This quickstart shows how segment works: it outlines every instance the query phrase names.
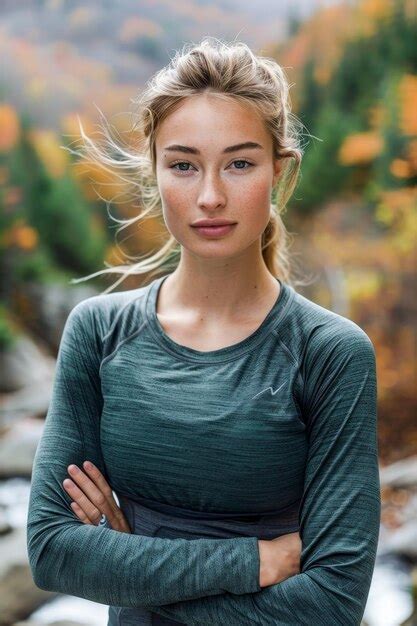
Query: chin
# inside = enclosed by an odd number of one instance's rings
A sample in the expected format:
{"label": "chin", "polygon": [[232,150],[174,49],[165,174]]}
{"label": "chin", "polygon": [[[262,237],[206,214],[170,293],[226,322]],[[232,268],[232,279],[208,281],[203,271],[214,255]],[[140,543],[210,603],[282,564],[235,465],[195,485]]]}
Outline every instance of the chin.
{"label": "chin", "polygon": [[245,252],[254,242],[253,238],[249,240],[241,241],[233,241],[229,238],[219,239],[195,241],[184,240],[180,243],[185,252],[185,250],[190,254],[197,257],[209,259],[219,259],[223,258],[225,259],[238,256]]}

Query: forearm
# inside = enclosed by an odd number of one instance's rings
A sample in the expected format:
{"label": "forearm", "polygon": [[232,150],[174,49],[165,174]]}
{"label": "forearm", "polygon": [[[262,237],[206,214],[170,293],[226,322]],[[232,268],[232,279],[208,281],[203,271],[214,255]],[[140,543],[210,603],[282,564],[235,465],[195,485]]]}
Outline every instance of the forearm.
{"label": "forearm", "polygon": [[103,604],[131,607],[140,607],[146,604],[159,605],[227,592],[241,594],[259,590],[259,560],[258,543],[256,537],[246,537],[219,539],[201,538],[193,540],[150,537],[120,532],[109,528],[84,524],[76,518],[70,506],[71,499],[62,486],[69,464],[80,464],[88,458],[105,472],[100,443],[100,420],[103,404],[99,372],[102,349],[88,302],[76,306],[68,317],[60,344],[52,396],[42,436],[37,449],[33,465],[27,522],[27,549],[32,576],[37,586],[43,589],[85,598]]}
{"label": "forearm", "polygon": [[242,594],[258,590],[259,566],[256,538],[208,539],[193,540],[152,538],[74,522],[62,524],[58,529],[37,528],[35,523],[28,526],[28,541],[32,574],[36,585],[43,589],[85,598],[100,603],[131,607],[137,607],[153,604],[159,605],[227,592]]}
{"label": "forearm", "polygon": [[339,588],[335,579],[334,584],[329,586],[329,578],[323,571],[317,570],[293,576],[277,584],[265,588],[258,592],[237,596],[230,593],[175,603],[163,606],[150,606],[149,609],[164,616],[190,625],[233,626],[245,626],[255,624],[264,626],[280,624],[282,626],[322,626],[324,622],[337,626],[359,626],[363,612],[363,603],[354,593],[350,593],[347,589]]}
{"label": "forearm", "polygon": [[329,341],[322,345],[320,356],[324,364],[321,369],[313,368],[309,401],[306,405],[309,411],[309,448],[300,513],[300,535],[303,547],[300,560],[300,573],[269,587],[240,596],[225,594],[162,606],[150,607],[153,611],[187,624],[242,626],[251,624],[293,626],[320,626],[324,623],[334,626],[359,626],[364,612],[373,574],[379,533],[381,504],[376,433],[376,378],[375,359],[371,343],[362,333],[347,326],[351,334],[337,336],[335,346]]}

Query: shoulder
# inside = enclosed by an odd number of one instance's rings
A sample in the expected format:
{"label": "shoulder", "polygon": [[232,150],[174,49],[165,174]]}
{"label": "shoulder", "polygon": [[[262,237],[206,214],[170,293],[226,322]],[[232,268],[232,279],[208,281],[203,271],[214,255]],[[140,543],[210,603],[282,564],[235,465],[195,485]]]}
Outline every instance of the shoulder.
{"label": "shoulder", "polygon": [[306,366],[318,364],[331,356],[343,358],[344,355],[362,355],[371,359],[375,359],[375,351],[371,339],[362,327],[352,320],[324,307],[295,291],[289,322],[290,326],[289,333],[298,356],[298,361]]}
{"label": "shoulder", "polygon": [[83,335],[85,340],[95,345],[97,349],[103,356],[107,345],[117,343],[130,333],[136,330],[141,321],[143,309],[142,305],[148,291],[150,284],[137,289],[93,295],[77,303],[70,311],[64,329],[64,335],[71,333],[79,333]]}
{"label": "shoulder", "polygon": [[[340,398],[340,393],[348,400],[352,394],[356,397],[366,384],[368,394],[375,394],[376,384],[376,362],[374,346],[368,334],[357,323],[314,302],[296,292],[292,308],[291,323],[291,340],[295,345],[294,350],[298,350],[298,371],[301,379],[300,396],[300,403],[308,416],[324,403],[331,407],[331,398]],[[307,423],[311,425],[309,416]]]}

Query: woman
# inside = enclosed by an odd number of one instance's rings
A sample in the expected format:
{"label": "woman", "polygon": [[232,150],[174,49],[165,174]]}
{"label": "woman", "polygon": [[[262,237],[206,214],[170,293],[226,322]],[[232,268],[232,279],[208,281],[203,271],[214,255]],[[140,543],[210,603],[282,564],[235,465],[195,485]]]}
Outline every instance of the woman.
{"label": "woman", "polygon": [[[28,551],[33,577],[39,587],[109,604],[109,625],[177,624],[232,625],[258,624],[359,625],[365,608],[375,560],[380,518],[380,489],[378,473],[375,352],[368,335],[352,321],[318,305],[299,294],[290,281],[285,229],[280,214],[294,188],[301,158],[288,105],[288,82],[276,62],[254,55],[245,44],[224,45],[208,38],[180,54],[156,75],[142,98],[141,116],[146,152],[114,162],[135,169],[145,210],[161,210],[171,238],[164,251],[126,271],[139,273],[160,267],[179,245],[180,256],[175,269],[137,289],[91,297],[78,304],[70,313],[61,340],[51,403],[34,463],[27,526]],[[271,193],[281,199],[271,206]]]}

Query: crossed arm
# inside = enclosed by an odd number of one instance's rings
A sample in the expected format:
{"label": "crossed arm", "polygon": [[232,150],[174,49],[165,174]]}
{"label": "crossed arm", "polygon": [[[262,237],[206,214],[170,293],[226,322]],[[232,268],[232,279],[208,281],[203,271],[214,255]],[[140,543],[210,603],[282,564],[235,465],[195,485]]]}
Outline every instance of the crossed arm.
{"label": "crossed arm", "polygon": [[[293,626],[321,626],[325,623],[332,626],[359,626],[363,617],[374,568],[380,523],[380,485],[377,446],[377,397],[375,353],[368,336],[358,327],[348,327],[348,332],[324,343],[317,338],[310,346],[304,365],[305,389],[304,407],[309,416],[309,451],[305,474],[304,490],[300,510],[300,534],[302,542],[300,573],[256,592],[242,595],[226,594],[150,608],[164,616],[192,625],[239,626],[249,624]],[[317,368],[317,359],[323,365]]]}
{"label": "crossed arm", "polygon": [[71,498],[62,487],[69,465],[73,463],[80,466],[85,459],[90,459],[106,477],[104,462],[101,455],[99,424],[102,406],[99,372],[101,345],[94,332],[89,300],[77,304],[68,317],[60,343],[52,395],[42,436],[34,458],[27,522],[27,553],[34,582],[40,588],[81,597],[108,605],[139,607],[149,604],[159,605],[227,592],[241,594],[259,590],[259,560],[258,541],[256,537],[244,537],[221,539],[176,539],[154,538],[120,532],[103,526],[85,525],[76,518],[71,508]]}
{"label": "crossed arm", "polygon": [[[324,617],[328,625],[359,626],[364,611],[375,561],[380,519],[380,494],[376,434],[376,378],[374,349],[367,335],[354,327],[326,342],[312,341],[304,362],[305,393],[304,408],[309,417],[309,451],[300,511],[300,532],[302,546],[300,574],[262,590],[259,585],[259,555],[257,538],[174,540],[131,535],[103,527],[91,527],[76,520],[69,505],[71,500],[61,487],[70,463],[80,464],[89,457],[104,474],[104,464],[100,454],[98,423],[101,399],[98,374],[100,348],[95,342],[88,306],[87,302],[77,305],[68,318],[59,350],[53,394],[42,438],[35,457],[29,506],[27,533],[29,559],[35,582],[40,587],[119,606],[143,607],[187,624],[221,625],[270,624],[322,626]],[[321,367],[313,366],[319,350]]]}

